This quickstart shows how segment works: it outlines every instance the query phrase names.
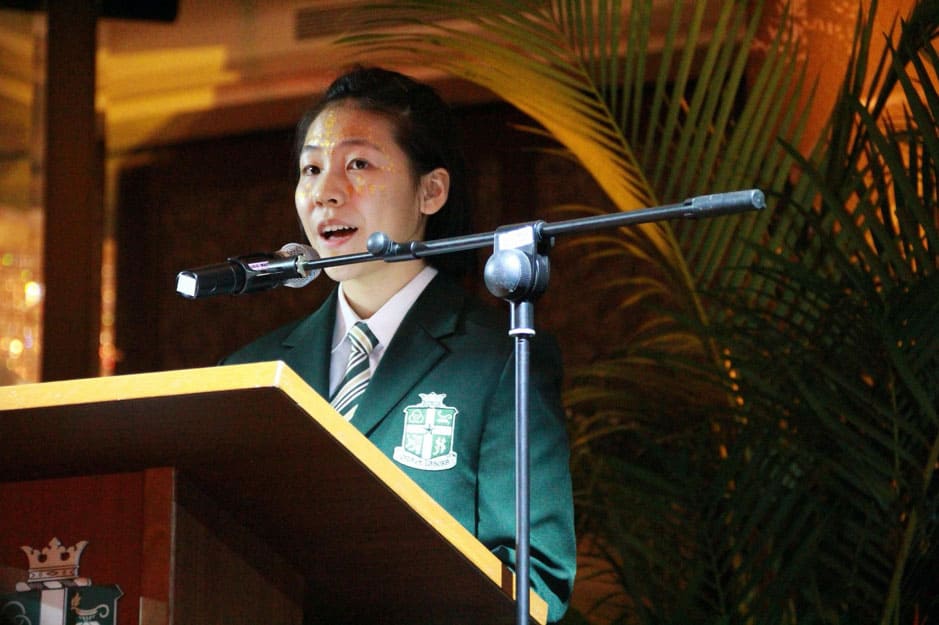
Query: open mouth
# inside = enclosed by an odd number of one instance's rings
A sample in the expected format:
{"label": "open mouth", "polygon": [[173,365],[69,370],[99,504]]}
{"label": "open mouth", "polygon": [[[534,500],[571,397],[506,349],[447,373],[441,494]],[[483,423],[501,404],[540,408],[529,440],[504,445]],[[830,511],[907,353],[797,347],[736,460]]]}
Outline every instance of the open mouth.
{"label": "open mouth", "polygon": [[358,229],[352,226],[338,225],[330,225],[321,228],[320,235],[327,240],[351,237]]}

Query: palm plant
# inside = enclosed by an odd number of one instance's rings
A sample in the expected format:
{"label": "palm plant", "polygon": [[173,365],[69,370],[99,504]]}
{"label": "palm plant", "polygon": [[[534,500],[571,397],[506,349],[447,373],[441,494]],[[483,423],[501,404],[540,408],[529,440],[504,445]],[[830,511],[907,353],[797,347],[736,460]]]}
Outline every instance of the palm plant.
{"label": "palm plant", "polygon": [[[387,61],[432,66],[483,85],[526,113],[592,174],[619,211],[675,201],[698,194],[758,186],[771,198],[767,211],[695,223],[663,223],[576,239],[593,254],[634,259],[640,270],[610,282],[611,291],[637,323],[614,355],[575,371],[565,395],[569,407],[581,548],[580,587],[595,590],[583,610],[587,619],[623,623],[914,623],[938,613],[939,491],[935,474],[939,453],[939,254],[937,35],[939,5],[920,1],[870,68],[871,14],[860,16],[844,86],[822,141],[808,156],[798,153],[806,113],[785,96],[809,91],[785,17],[758,64],[751,54],[764,9],[762,1],[673,2],[656,57],[650,55],[652,0],[633,0],[625,13],[615,0],[489,1],[401,0],[363,12],[363,31],[344,40]],[[713,18],[711,37],[702,40],[702,22]]]}

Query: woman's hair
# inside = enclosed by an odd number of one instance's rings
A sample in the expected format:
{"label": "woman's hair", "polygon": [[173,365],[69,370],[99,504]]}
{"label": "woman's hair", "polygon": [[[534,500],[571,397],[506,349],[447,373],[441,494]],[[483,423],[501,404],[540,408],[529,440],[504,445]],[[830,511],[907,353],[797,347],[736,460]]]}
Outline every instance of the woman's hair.
{"label": "woman's hair", "polygon": [[[295,147],[297,162],[309,127],[320,113],[338,103],[350,103],[356,107],[383,115],[391,122],[395,139],[407,156],[416,179],[437,168],[447,169],[450,177],[449,197],[441,209],[429,217],[425,233],[426,240],[459,236],[471,233],[471,201],[460,134],[450,109],[433,88],[402,74],[381,68],[358,67],[336,79],[327,89],[322,99],[307,111],[298,123]],[[428,256],[425,260],[440,270],[456,277],[463,277],[475,263],[475,252],[469,252]]]}

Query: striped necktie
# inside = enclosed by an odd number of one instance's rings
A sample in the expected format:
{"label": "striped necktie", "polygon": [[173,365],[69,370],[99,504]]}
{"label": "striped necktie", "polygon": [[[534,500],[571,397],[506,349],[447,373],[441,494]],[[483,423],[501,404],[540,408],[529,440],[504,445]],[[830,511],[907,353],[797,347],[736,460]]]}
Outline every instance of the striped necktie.
{"label": "striped necktie", "polygon": [[372,350],[379,342],[365,322],[359,321],[348,331],[346,336],[352,346],[344,376],[330,402],[333,407],[349,421],[353,418],[360,397],[364,393],[370,378],[370,370],[369,355]]}

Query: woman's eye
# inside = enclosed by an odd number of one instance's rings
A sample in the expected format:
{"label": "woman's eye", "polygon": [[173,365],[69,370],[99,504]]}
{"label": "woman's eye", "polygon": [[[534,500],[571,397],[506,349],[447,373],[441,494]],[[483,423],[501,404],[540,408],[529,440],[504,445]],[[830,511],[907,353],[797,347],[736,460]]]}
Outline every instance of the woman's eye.
{"label": "woman's eye", "polygon": [[315,175],[320,173],[320,168],[315,165],[306,165],[301,168],[302,175]]}
{"label": "woman's eye", "polygon": [[368,168],[369,164],[365,159],[360,159],[352,159],[349,163],[349,169],[356,170],[362,170]]}

